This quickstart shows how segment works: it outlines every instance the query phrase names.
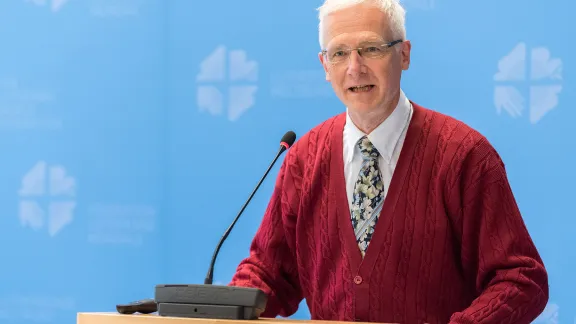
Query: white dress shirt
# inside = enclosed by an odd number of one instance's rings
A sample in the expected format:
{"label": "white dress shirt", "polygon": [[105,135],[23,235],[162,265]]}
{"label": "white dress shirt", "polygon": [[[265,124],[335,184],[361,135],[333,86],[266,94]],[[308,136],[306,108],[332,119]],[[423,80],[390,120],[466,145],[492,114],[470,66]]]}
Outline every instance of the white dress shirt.
{"label": "white dress shirt", "polygon": [[[367,136],[380,154],[378,161],[381,174],[384,185],[384,195],[386,196],[404,141],[409,123],[412,116],[413,108],[409,101],[401,89],[398,104],[390,116]],[[346,118],[346,122],[343,133],[343,153],[347,195],[350,208],[351,208],[355,184],[363,162],[362,154],[356,144],[360,138],[366,135],[355,126],[347,111]]]}

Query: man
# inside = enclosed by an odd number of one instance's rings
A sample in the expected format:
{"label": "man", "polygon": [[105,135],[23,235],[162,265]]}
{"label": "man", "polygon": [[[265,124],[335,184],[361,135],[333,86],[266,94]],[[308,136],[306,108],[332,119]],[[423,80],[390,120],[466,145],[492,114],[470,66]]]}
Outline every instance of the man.
{"label": "man", "polygon": [[530,323],[543,311],[548,299],[548,282],[546,270],[521,217],[506,176],[504,165],[496,151],[483,136],[460,121],[425,108],[407,99],[400,88],[401,73],[409,68],[411,44],[405,38],[403,10],[396,0],[327,0],[320,9],[320,60],[337,96],[347,108],[345,112],[322,123],[303,136],[289,151],[281,168],[271,200],[251,247],[250,256],[241,262],[229,285],[261,288],[269,297],[263,317],[289,316],[296,311],[301,300],[305,298],[313,319],[391,323]]}

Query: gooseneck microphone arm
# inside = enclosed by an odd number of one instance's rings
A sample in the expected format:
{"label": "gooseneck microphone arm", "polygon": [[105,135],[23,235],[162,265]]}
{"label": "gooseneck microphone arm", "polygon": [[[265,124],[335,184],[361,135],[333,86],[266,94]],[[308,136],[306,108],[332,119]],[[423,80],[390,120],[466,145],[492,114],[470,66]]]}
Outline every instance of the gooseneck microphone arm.
{"label": "gooseneck microphone arm", "polygon": [[220,240],[213,254],[208,272],[205,279],[204,284],[211,285],[213,281],[213,274],[216,260],[221,247],[245,209],[255,194],[282,153],[292,146],[296,138],[296,134],[292,131],[288,131],[282,138],[281,142],[281,146],[278,152],[270,165],[245,203],[237,215]]}

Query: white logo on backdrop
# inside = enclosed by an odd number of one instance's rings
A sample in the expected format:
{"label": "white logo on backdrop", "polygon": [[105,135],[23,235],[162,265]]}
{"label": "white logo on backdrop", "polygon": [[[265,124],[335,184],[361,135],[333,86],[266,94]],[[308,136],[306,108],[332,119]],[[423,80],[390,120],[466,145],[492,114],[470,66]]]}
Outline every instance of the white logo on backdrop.
{"label": "white logo on backdrop", "polygon": [[558,58],[552,58],[548,49],[543,47],[532,48],[529,53],[525,43],[519,43],[511,52],[498,61],[498,71],[494,76],[494,80],[498,82],[494,92],[494,101],[498,114],[505,110],[513,119],[522,116],[528,106],[529,122],[535,124],[558,105],[558,97],[562,89],[562,61]]}
{"label": "white logo on backdrop", "polygon": [[76,205],[75,197],[76,193],[76,180],[72,177],[68,176],[64,167],[57,165],[50,166],[44,161],[39,161],[23,176],[18,193],[20,197],[19,208],[19,218],[22,226],[30,228],[37,231],[45,228],[51,237],[58,234],[64,227],[72,222]]}
{"label": "white logo on backdrop", "polygon": [[235,50],[227,51],[226,46],[219,46],[207,57],[200,63],[200,71],[196,78],[199,84],[197,90],[197,103],[198,107],[201,112],[205,111],[215,116],[226,114],[229,121],[236,121],[249,109],[255,104],[255,95],[258,88],[256,84],[258,80],[258,62],[247,60],[247,53],[242,50]]}
{"label": "white logo on backdrop", "polygon": [[56,12],[60,11],[63,7],[69,0],[25,0],[26,2],[35,4],[35,5],[43,7],[49,7],[52,12]]}
{"label": "white logo on backdrop", "polygon": [[63,122],[55,110],[55,94],[51,91],[31,89],[25,84],[19,80],[14,78],[0,78],[0,130],[14,131],[23,130],[60,130],[63,126]]}
{"label": "white logo on backdrop", "polygon": [[314,70],[290,70],[273,72],[270,77],[269,81],[270,93],[272,97],[292,99],[315,98],[330,98],[334,96],[334,93],[330,83],[325,81],[325,72],[322,68]]}
{"label": "white logo on backdrop", "polygon": [[107,203],[97,203],[89,206],[86,210],[86,214],[88,222],[88,242],[95,244],[103,244],[126,245],[139,246],[143,244],[148,236],[155,232],[157,225],[157,212],[154,206],[146,204],[137,205],[129,204]]}

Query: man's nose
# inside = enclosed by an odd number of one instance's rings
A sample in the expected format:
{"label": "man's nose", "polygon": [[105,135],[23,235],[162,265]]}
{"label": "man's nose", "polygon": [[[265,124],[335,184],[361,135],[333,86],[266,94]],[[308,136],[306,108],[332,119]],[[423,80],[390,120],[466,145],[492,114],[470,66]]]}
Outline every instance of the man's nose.
{"label": "man's nose", "polygon": [[354,50],[350,54],[348,58],[348,67],[347,71],[349,75],[358,75],[364,72],[364,65],[363,58],[359,55],[358,51]]}

